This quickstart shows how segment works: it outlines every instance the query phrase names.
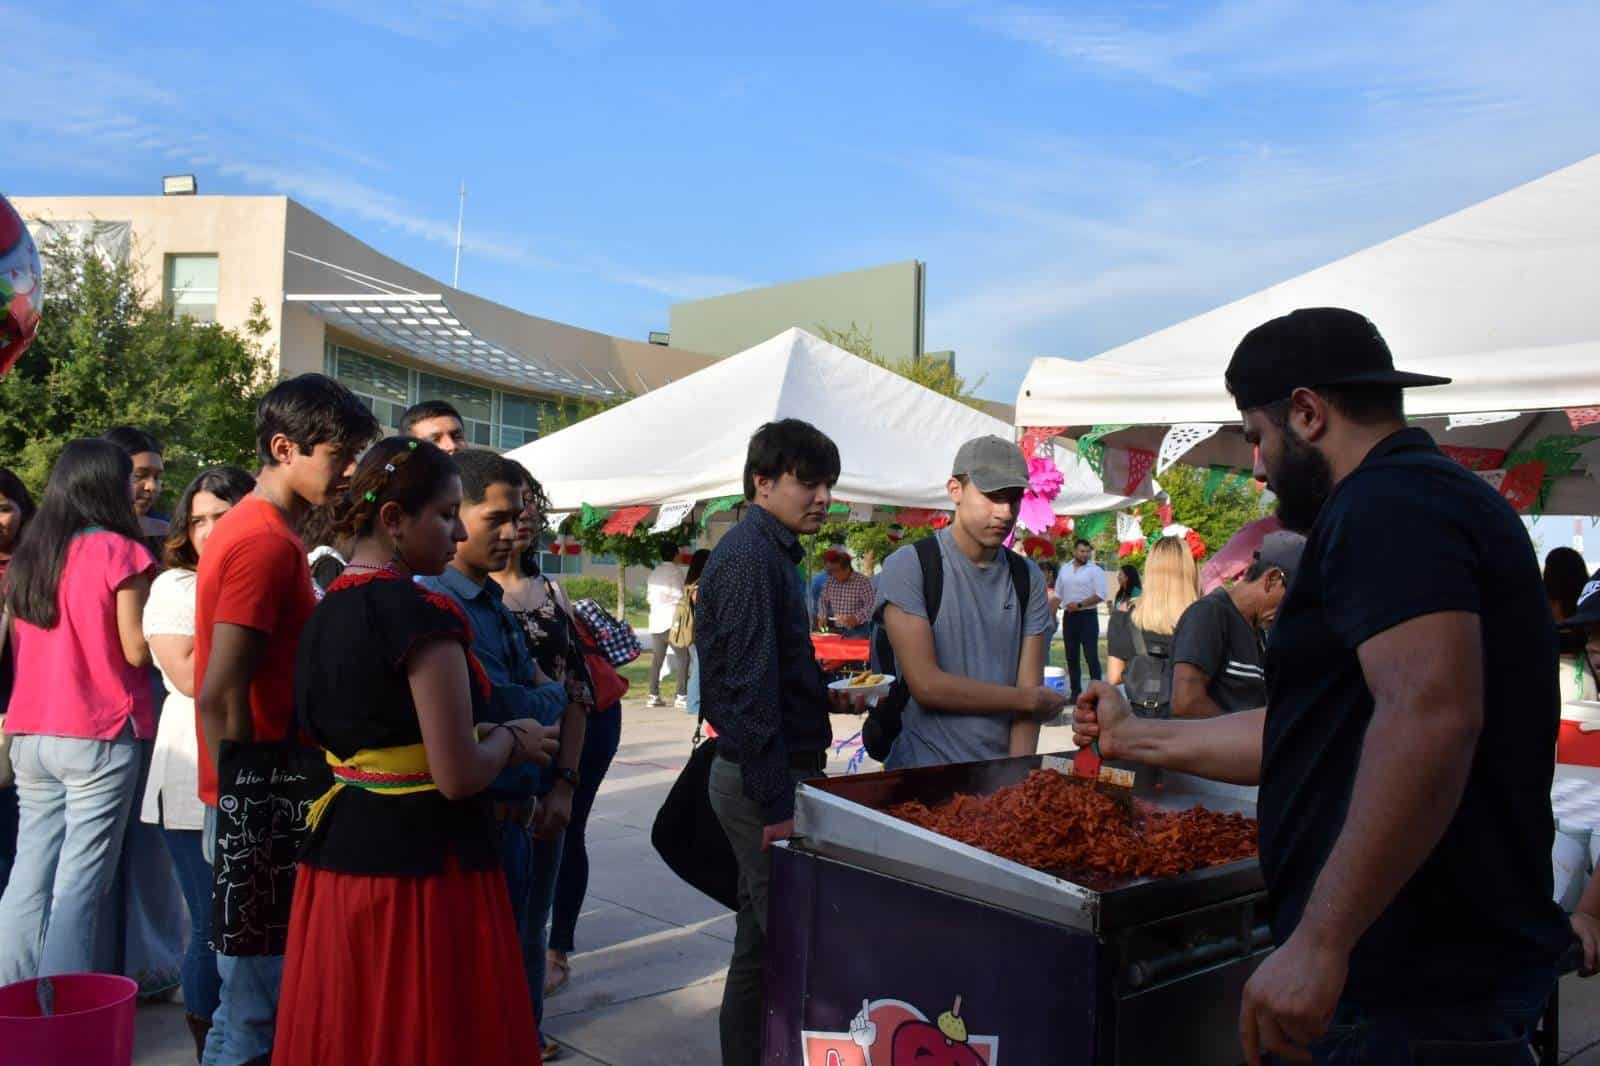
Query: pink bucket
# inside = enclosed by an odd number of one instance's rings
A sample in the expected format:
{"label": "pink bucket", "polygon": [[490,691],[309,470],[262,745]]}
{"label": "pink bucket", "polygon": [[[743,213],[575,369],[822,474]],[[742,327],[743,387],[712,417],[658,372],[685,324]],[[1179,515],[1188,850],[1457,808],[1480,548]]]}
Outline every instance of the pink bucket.
{"label": "pink bucket", "polygon": [[31,979],[0,987],[0,1048],[5,1062],[17,1066],[132,1066],[137,983],[123,976],[87,973],[59,975],[49,978],[54,994],[53,1014],[42,1016],[38,999],[39,979]]}

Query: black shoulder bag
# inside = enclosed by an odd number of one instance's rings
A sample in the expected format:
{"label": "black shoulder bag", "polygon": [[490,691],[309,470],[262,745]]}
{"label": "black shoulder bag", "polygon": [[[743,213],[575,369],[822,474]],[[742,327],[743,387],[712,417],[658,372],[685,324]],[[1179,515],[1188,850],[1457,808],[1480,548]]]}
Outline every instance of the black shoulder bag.
{"label": "black shoulder bag", "polygon": [[711,805],[708,792],[710,769],[717,747],[717,738],[703,738],[701,714],[693,739],[693,751],[658,812],[651,830],[652,845],[669,868],[683,880],[731,910],[738,911],[738,866],[732,847]]}

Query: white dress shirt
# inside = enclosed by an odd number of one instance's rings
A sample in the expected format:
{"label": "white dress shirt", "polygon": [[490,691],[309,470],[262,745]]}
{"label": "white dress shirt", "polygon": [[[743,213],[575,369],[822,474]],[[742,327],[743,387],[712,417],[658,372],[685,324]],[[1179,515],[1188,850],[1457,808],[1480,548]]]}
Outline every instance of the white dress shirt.
{"label": "white dress shirt", "polygon": [[1102,600],[1107,599],[1107,575],[1099,565],[1092,561],[1081,566],[1074,560],[1061,567],[1054,589],[1064,605],[1070,605],[1098,595]]}

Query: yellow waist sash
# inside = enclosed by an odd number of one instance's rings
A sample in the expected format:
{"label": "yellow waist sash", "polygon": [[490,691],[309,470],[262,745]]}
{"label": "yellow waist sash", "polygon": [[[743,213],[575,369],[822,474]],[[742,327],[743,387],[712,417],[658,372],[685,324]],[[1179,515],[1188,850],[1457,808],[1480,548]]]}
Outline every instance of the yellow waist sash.
{"label": "yellow waist sash", "polygon": [[438,789],[432,778],[424,744],[418,743],[388,748],[359,750],[348,759],[342,760],[330,752],[325,752],[325,758],[332,770],[335,784],[314,802],[307,815],[308,826],[315,829],[334,797],[346,787],[355,787],[382,795],[403,795]]}

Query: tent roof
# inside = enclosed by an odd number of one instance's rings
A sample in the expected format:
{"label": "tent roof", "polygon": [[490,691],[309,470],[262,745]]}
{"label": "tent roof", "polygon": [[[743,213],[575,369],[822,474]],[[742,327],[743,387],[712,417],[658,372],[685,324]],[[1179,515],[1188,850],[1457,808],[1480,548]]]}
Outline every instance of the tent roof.
{"label": "tent roof", "polygon": [[[919,385],[795,328],[603,413],[508,453],[538,476],[557,513],[586,505],[605,507],[710,499],[742,493],[743,468],[749,438],[763,423],[792,416],[813,423],[839,445],[843,468],[835,493],[841,500],[890,506],[949,509],[945,487],[957,448],[966,440],[986,434],[1014,435],[1008,424]],[[1097,480],[1080,464],[1064,464],[1065,485],[1057,502],[1058,513],[1085,513],[1113,509],[1128,501],[1101,491]]]}
{"label": "tent roof", "polygon": [[[1107,437],[1112,445],[1157,448],[1169,425],[1216,422],[1228,427],[1184,458],[1186,462],[1248,465],[1248,451],[1237,431],[1238,413],[1223,384],[1223,372],[1238,341],[1254,326],[1300,307],[1345,306],[1366,313],[1384,334],[1400,368],[1454,378],[1449,386],[1408,390],[1407,409],[1443,443],[1518,449],[1552,433],[1571,433],[1561,409],[1600,404],[1600,302],[1592,297],[1592,275],[1600,256],[1600,159],[1597,155],[1383,243],[1082,362],[1045,358],[1034,361],[1018,395],[1018,425],[1066,425],[1071,433],[1097,425],[1131,424],[1140,427]],[[1444,416],[1496,411],[1519,412],[1522,416],[1501,423],[1451,429]],[[1564,502],[1585,512],[1600,508],[1600,482],[1585,478],[1584,492]]]}

